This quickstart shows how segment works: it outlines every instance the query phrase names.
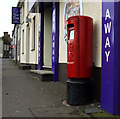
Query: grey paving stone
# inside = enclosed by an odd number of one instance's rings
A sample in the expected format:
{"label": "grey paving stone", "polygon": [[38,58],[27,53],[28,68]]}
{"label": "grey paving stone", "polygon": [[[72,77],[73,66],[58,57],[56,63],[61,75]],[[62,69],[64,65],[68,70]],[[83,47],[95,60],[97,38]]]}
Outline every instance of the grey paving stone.
{"label": "grey paving stone", "polygon": [[[50,113],[52,117],[53,116],[59,116],[61,117],[66,116],[70,117],[71,115],[74,116],[78,117],[85,116],[83,117],[88,116],[81,111],[77,111],[76,108],[70,107],[69,108],[64,106],[62,103],[62,101],[66,99],[66,86],[59,82],[51,82],[53,81],[48,82],[44,82],[40,80],[39,81],[37,77],[33,77],[31,73],[28,71],[19,69],[18,66],[15,66],[13,61],[6,59],[4,59],[3,62],[3,68],[2,66],[3,74],[3,80],[2,93],[3,91],[2,99],[3,109],[2,107],[3,113],[3,117],[29,117],[40,116],[42,117],[49,116]],[[43,113],[48,110],[47,114]],[[31,111],[30,109],[32,109],[32,113]]]}

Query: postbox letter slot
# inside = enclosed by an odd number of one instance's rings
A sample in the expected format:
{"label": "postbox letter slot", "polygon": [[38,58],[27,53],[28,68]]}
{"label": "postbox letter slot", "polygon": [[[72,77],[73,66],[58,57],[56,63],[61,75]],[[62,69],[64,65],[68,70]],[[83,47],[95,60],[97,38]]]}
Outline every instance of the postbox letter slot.
{"label": "postbox letter slot", "polygon": [[70,28],[74,27],[74,24],[68,24],[67,27]]}

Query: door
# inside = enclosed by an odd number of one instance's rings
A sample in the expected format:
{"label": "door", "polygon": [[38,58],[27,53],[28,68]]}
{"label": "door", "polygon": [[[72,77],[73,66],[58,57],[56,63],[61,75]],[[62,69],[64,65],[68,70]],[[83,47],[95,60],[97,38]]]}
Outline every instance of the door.
{"label": "door", "polygon": [[43,67],[50,68],[52,68],[52,7],[48,8],[45,8],[44,11],[44,40],[43,43],[44,41],[43,46]]}
{"label": "door", "polygon": [[29,59],[30,47],[30,42],[29,44],[30,38],[30,28],[28,24],[27,26],[27,37],[26,41],[27,39],[26,46],[26,63],[29,63]]}

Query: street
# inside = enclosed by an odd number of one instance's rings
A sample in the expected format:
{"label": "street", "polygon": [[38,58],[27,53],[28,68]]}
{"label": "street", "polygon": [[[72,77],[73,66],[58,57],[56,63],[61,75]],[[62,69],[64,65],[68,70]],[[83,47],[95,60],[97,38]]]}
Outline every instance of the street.
{"label": "street", "polygon": [[120,45],[119,41],[120,37],[119,35],[120,23],[119,19],[120,9],[120,1],[110,0],[91,0],[93,1],[87,0],[85,2],[81,0],[47,1],[43,0],[4,0],[0,5],[0,45],[0,119],[26,118],[30,119],[49,118],[69,118],[73,119],[80,118],[88,118],[107,117],[120,118]]}
{"label": "street", "polygon": [[2,91],[3,91],[2,95],[3,103],[2,101],[3,106],[3,110],[2,116],[5,117],[90,117],[81,111],[76,110],[76,108],[68,105],[67,106],[62,104],[62,100],[63,102],[66,98],[66,86],[61,83],[57,82],[48,81],[46,82],[42,81],[36,77],[31,75],[29,71],[19,69],[17,65],[10,59],[3,59],[3,68],[2,66],[3,76]]}

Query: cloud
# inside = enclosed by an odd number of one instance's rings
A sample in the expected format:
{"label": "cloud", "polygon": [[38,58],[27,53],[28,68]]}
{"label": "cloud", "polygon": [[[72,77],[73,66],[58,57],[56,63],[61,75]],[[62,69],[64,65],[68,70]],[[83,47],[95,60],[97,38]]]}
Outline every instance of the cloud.
{"label": "cloud", "polygon": [[8,31],[11,36],[12,34],[12,32],[14,25],[11,24],[11,13],[12,7],[18,6],[17,5],[18,0],[5,0],[1,2],[0,7],[0,37],[3,36],[3,32]]}

